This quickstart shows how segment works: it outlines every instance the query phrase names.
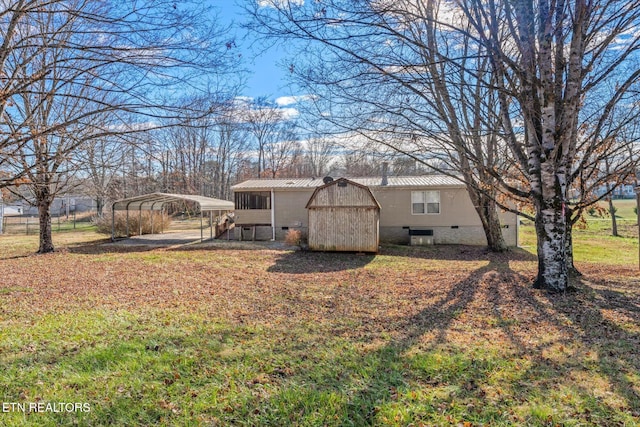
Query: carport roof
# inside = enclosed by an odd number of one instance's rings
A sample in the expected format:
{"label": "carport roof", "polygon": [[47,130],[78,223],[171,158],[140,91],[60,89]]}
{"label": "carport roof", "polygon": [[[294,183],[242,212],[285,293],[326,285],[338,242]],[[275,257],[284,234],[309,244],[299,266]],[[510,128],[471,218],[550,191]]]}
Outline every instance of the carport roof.
{"label": "carport roof", "polygon": [[188,201],[197,203],[200,207],[201,211],[225,210],[224,211],[234,210],[234,202],[195,195],[190,195],[163,193],[152,193],[144,195],[117,200],[113,204],[112,210],[161,210],[164,204],[173,202]]}

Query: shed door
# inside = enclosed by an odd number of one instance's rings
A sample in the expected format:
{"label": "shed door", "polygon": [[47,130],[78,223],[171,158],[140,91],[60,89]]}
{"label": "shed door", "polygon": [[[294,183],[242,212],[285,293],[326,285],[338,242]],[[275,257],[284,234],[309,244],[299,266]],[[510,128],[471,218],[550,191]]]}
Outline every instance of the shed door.
{"label": "shed door", "polygon": [[378,213],[376,209],[353,207],[349,208],[343,207],[328,207],[326,208],[314,208],[309,210],[309,245],[312,250],[339,251],[354,251],[377,252],[379,243],[378,236]]}

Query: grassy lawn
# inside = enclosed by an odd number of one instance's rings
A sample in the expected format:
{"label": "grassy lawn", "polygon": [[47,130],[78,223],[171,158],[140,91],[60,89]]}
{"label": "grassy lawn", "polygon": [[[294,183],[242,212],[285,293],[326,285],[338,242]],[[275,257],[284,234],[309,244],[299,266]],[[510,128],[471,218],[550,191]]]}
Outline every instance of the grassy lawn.
{"label": "grassy lawn", "polygon": [[[585,275],[575,283],[580,291],[554,297],[530,288],[536,271],[535,256],[522,248],[506,254],[488,254],[480,248],[439,246],[430,248],[386,247],[377,255],[314,253],[267,249],[246,249],[241,245],[207,244],[161,249],[100,245],[101,236],[89,231],[54,235],[59,252],[36,257],[36,236],[0,236],[0,391],[3,403],[0,425],[112,425],[333,426],[530,425],[534,426],[637,425],[640,414],[640,281],[637,266],[637,237],[607,238],[601,227],[576,232],[576,263]],[[24,413],[9,403],[32,404],[79,403],[83,411]],[[532,243],[531,229],[523,228],[523,237]]]}
{"label": "grassy lawn", "polygon": [[[6,217],[5,220],[3,232],[6,234],[21,235],[37,235],[39,232],[39,221],[37,217],[24,218],[22,217]],[[84,217],[75,221],[72,219],[67,220],[56,218],[52,218],[52,229],[53,233],[76,231],[94,231],[95,227],[90,220],[90,218]]]}
{"label": "grassy lawn", "polygon": [[[638,233],[637,218],[633,209],[636,205],[636,200],[614,200],[614,205],[618,209],[616,215],[619,237],[611,236],[611,218],[607,215],[603,217],[599,216],[585,215],[586,222],[575,227],[573,232],[574,238],[574,255],[576,260],[593,266],[600,265],[617,265],[623,267],[638,266]],[[521,228],[520,241],[523,248],[534,253],[536,249],[535,231],[532,225],[525,221],[525,226]],[[607,203],[601,203],[601,207],[608,209]]]}

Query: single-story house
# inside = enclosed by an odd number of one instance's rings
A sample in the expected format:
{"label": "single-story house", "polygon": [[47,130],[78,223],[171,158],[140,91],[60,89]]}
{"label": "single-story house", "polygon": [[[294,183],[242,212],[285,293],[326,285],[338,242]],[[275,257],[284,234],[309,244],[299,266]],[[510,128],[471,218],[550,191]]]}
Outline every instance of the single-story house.
{"label": "single-story house", "polygon": [[[463,183],[453,177],[442,175],[426,175],[422,176],[402,176],[351,178],[347,180],[369,189],[379,205],[379,241],[384,242],[406,244],[453,244],[486,245],[486,240],[480,220]],[[288,229],[299,229],[307,236],[309,231],[309,210],[307,206],[317,188],[331,184],[333,180],[328,177],[322,178],[313,177],[285,179],[251,179],[232,186],[235,205],[235,239],[284,240]],[[510,246],[517,246],[517,216],[509,212],[500,212],[500,218],[506,243]]]}

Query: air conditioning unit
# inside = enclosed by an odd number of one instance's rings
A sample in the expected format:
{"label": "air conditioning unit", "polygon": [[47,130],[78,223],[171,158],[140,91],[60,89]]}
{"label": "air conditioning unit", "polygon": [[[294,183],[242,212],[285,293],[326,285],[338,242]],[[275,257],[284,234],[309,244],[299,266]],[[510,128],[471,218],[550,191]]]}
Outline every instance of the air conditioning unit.
{"label": "air conditioning unit", "polygon": [[413,246],[420,246],[433,245],[434,243],[433,236],[417,235],[412,235],[410,239],[410,245]]}

